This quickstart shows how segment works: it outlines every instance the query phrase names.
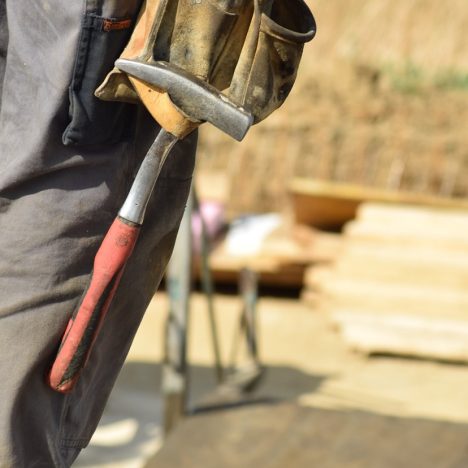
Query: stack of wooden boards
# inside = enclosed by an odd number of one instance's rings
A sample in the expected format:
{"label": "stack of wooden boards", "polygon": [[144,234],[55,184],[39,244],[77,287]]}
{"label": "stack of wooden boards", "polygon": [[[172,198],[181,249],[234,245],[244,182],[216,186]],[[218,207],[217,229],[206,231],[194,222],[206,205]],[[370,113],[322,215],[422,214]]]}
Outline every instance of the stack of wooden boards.
{"label": "stack of wooden boards", "polygon": [[391,353],[457,361],[468,361],[468,210],[463,210],[366,203],[360,206],[356,220],[349,222],[345,227],[340,251],[336,261],[330,267],[310,267],[305,276],[305,298],[319,298],[320,304],[330,315],[334,323],[338,325],[349,345],[355,349],[369,353]]}

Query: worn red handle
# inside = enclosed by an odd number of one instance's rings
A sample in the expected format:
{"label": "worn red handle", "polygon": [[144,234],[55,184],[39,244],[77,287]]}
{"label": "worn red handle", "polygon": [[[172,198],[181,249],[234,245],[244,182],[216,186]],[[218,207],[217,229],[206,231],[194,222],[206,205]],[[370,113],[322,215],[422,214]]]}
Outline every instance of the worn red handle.
{"label": "worn red handle", "polygon": [[88,359],[91,350],[119,283],[126,263],[132,252],[139,234],[140,226],[117,217],[107,233],[95,257],[91,281],[76,311],[69,322],[56,357],[48,377],[48,382],[52,389],[62,393],[67,393],[71,391]]}

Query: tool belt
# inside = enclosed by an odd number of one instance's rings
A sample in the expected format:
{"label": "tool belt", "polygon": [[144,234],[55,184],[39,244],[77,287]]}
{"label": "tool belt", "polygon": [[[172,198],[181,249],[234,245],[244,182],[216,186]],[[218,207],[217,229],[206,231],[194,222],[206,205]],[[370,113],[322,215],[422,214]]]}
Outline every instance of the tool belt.
{"label": "tool belt", "polygon": [[[131,38],[121,57],[150,63],[165,61],[182,68],[219,89],[236,104],[243,107],[252,114],[256,124],[267,117],[285,101],[294,83],[304,44],[314,37],[316,30],[315,20],[303,0],[145,0]],[[199,122],[191,122],[171,100],[167,94],[121,72],[114,68],[94,94],[101,99],[129,102],[142,101],[158,122],[163,122],[176,136],[183,137],[198,126]]]}

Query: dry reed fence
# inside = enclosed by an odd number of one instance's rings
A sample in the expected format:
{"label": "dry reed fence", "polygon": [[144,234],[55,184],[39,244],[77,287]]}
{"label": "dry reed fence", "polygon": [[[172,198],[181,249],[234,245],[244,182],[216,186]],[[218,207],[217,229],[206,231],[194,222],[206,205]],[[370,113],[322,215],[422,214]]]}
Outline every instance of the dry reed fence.
{"label": "dry reed fence", "polygon": [[214,129],[203,128],[200,148],[199,171],[225,170],[228,174],[230,207],[232,212],[261,211],[282,208],[287,202],[287,185],[293,176],[360,184],[366,186],[433,194],[448,197],[468,197],[468,3],[464,0],[441,2],[437,0],[317,0],[309,2],[316,16],[319,28],[317,39],[306,48],[297,84],[285,106],[258,127],[254,128],[242,144],[233,143]]}

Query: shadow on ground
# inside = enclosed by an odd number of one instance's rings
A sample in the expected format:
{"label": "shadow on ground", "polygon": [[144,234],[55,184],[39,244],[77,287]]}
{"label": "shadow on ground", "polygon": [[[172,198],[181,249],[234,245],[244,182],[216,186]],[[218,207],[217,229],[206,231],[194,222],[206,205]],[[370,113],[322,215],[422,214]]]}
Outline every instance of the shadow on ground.
{"label": "shadow on ground", "polygon": [[[276,399],[294,399],[305,393],[311,393],[317,390],[325,379],[329,377],[325,375],[308,374],[299,369],[287,366],[264,366],[264,375],[254,393],[254,395]],[[141,362],[129,362],[123,368],[118,381],[118,387],[123,390],[153,392],[159,396],[161,385],[161,377],[162,369],[160,364]],[[213,368],[205,366],[190,366],[189,373],[189,407],[193,407],[201,400],[216,389],[216,376]]]}
{"label": "shadow on ground", "polygon": [[[108,403],[99,427],[89,446],[82,454],[74,466],[78,468],[107,466],[138,467],[142,464],[131,464],[131,460],[138,460],[143,455],[149,455],[155,452],[162,442],[162,425],[163,403],[160,391],[162,368],[160,364],[130,361],[124,366]],[[237,398],[235,407],[250,406],[261,401],[293,400],[301,394],[315,392],[328,376],[307,374],[296,368],[284,366],[266,366],[264,374],[256,390],[246,400]],[[190,413],[194,412],[200,407],[199,403],[215,393],[217,388],[215,374],[213,368],[202,366],[191,366],[189,374],[190,384],[188,407]],[[225,403],[226,410],[232,406],[232,401]],[[216,409],[221,410],[223,406],[218,400]]]}
{"label": "shadow on ground", "polygon": [[316,467],[339,468],[412,468],[416,467],[447,468],[464,468],[468,466],[468,425],[428,420],[384,416],[360,410],[332,410],[302,407],[292,402],[299,396],[316,392],[330,375],[312,375],[288,366],[267,366],[265,376],[251,398],[234,401],[229,398],[224,406],[221,398],[208,410],[196,411],[204,406],[199,404],[216,393],[216,383],[213,368],[194,365],[190,370],[190,415],[176,427],[159,452],[155,453],[162,443],[162,428],[161,366],[153,363],[129,362],[124,367],[107,407],[100,427],[90,446],[74,466],[85,468],[142,468],[145,459],[150,460],[146,468],[255,468],[305,468]]}
{"label": "shadow on ground", "polygon": [[341,411],[302,407],[290,403],[262,404],[226,411],[204,413],[186,418],[169,437],[163,447],[144,468],[259,468],[308,468],[315,467],[338,468],[412,468],[419,467],[442,468],[463,468],[468,466],[468,425],[384,416],[362,411]]}

